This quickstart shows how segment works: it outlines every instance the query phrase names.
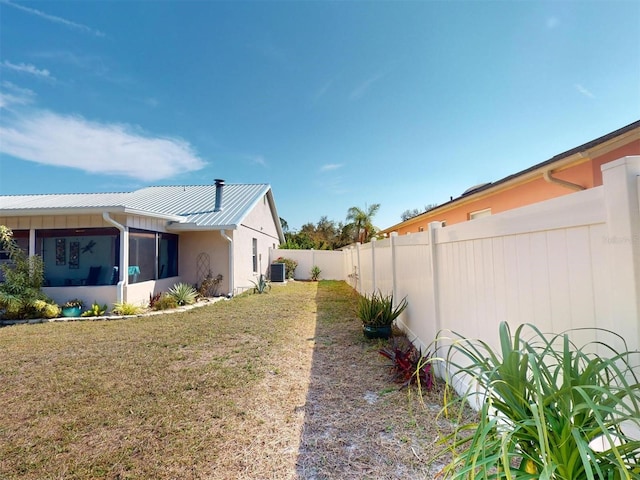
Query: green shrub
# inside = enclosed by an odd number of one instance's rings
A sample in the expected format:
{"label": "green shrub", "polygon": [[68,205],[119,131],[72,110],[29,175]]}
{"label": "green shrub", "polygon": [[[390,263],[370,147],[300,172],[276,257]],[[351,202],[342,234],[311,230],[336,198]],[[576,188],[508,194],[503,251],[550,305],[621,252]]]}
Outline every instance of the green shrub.
{"label": "green shrub", "polygon": [[356,309],[356,316],[367,326],[378,327],[391,326],[398,316],[406,309],[408,304],[405,296],[398,305],[394,306],[393,294],[384,296],[381,292],[375,292],[370,295],[359,296]]}
{"label": "green shrub", "polygon": [[94,301],[90,308],[86,311],[81,314],[82,317],[97,317],[105,315],[108,308],[106,304],[102,305],[98,304]]}
{"label": "green shrub", "polygon": [[4,250],[11,261],[0,266],[5,281],[0,284],[0,316],[7,319],[52,318],[58,316],[54,313],[58,306],[41,291],[44,280],[44,265],[41,257],[36,255],[29,257],[19,246],[13,237],[13,232],[4,225],[0,225],[0,249]]}
{"label": "green shrub", "polygon": [[288,279],[294,279],[295,272],[298,262],[294,260],[283,257],[279,257],[274,263],[285,263],[285,277]]}
{"label": "green shrub", "polygon": [[165,310],[177,308],[178,304],[175,298],[171,295],[165,292],[165,293],[160,294],[158,298],[151,307],[155,310]]}
{"label": "green shrub", "polygon": [[310,272],[312,281],[318,281],[321,273],[321,269],[316,265],[314,265],[311,270]]}
{"label": "green shrub", "polygon": [[115,303],[113,308],[112,313],[116,315],[137,315],[143,312],[144,309],[141,306],[124,302],[119,303]]}
{"label": "green shrub", "polygon": [[192,285],[185,283],[178,283],[169,288],[168,294],[174,298],[178,306],[190,305],[195,303],[197,299],[198,295],[197,291]]}
{"label": "green shrub", "polygon": [[[627,426],[640,427],[640,386],[637,375],[637,352],[618,352],[601,341],[578,347],[569,340],[569,333],[545,335],[533,325],[520,325],[512,336],[508,325],[503,322],[500,326],[500,351],[494,351],[486,342],[469,340],[455,334],[453,339],[441,339],[453,342],[448,350],[447,361],[455,373],[448,381],[473,380],[468,392],[457,401],[476,403],[480,408],[478,423],[457,424],[454,433],[442,440],[449,445],[442,453],[451,453],[453,458],[444,471],[444,478],[584,480],[640,478],[640,441],[627,436]],[[624,340],[611,332],[598,329],[598,338],[602,339],[606,332],[624,345]],[[595,354],[593,350],[606,351],[606,356]]]}

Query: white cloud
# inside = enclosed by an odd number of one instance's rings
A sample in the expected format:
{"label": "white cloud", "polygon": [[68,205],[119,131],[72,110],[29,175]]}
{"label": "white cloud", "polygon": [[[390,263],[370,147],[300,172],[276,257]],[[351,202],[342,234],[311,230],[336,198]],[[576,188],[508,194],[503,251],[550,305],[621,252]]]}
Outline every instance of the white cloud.
{"label": "white cloud", "polygon": [[361,98],[366,94],[369,89],[373,84],[384,76],[381,72],[378,74],[374,75],[363,82],[354,89],[349,96],[350,100],[357,100]]}
{"label": "white cloud", "polygon": [[0,86],[3,88],[0,91],[0,108],[6,108],[12,105],[26,105],[32,103],[36,95],[32,90],[19,87],[8,81],[1,81]]}
{"label": "white cloud", "polygon": [[120,175],[149,182],[172,177],[181,173],[198,170],[204,167],[205,163],[193,150],[189,143],[180,139],[152,136],[128,125],[93,122],[78,116],[65,116],[41,110],[25,114],[17,115],[10,121],[4,118],[0,127],[0,152],[22,159],[48,165],[74,168],[97,174]]}
{"label": "white cloud", "polygon": [[574,86],[579,93],[587,97],[592,99],[596,96],[590,91],[586,88],[580,84],[575,84]]}
{"label": "white cloud", "polygon": [[39,10],[24,6],[20,4],[14,3],[8,0],[0,0],[0,3],[10,6],[27,13],[44,19],[51,22],[61,24],[68,27],[86,32],[101,37],[105,36],[103,32],[91,28],[85,25],[74,22],[63,18],[48,14]]}
{"label": "white cloud", "polygon": [[2,63],[2,67],[21,73],[26,73],[38,77],[54,80],[49,71],[45,69],[39,69],[33,65],[24,63],[14,64],[6,60]]}
{"label": "white cloud", "polygon": [[557,27],[559,24],[559,19],[556,17],[548,17],[546,21],[546,26],[548,29],[552,29]]}
{"label": "white cloud", "polygon": [[343,165],[341,164],[325,164],[319,169],[323,172],[336,170],[343,167]]}

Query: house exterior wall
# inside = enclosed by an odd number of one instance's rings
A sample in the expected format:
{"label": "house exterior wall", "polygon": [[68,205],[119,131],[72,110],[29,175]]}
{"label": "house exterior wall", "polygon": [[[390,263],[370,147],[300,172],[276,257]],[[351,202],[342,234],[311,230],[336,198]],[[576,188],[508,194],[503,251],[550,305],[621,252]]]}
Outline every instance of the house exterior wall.
{"label": "house exterior wall", "polygon": [[181,281],[194,285],[200,285],[209,271],[214,277],[220,274],[224,275],[219,290],[220,294],[230,293],[229,252],[229,243],[224,239],[219,231],[192,231],[190,232],[181,232],[179,240],[179,269]]}
{"label": "house exterior wall", "polygon": [[[246,217],[243,222],[234,233],[234,294],[251,288],[259,275],[267,273],[270,262],[269,252],[280,244],[276,223],[266,195],[265,194],[256,204]],[[254,271],[253,260],[253,239],[257,239],[257,269]]]}
{"label": "house exterior wall", "polygon": [[[470,220],[470,213],[491,208],[491,215],[550,199],[573,193],[571,189],[545,181],[540,172],[532,176],[523,175],[521,179],[517,179],[468,197],[462,197],[449,206],[445,205],[438,209],[384,230],[387,234],[394,231],[401,235],[408,233],[415,233],[427,230],[429,223],[436,221],[451,225]],[[583,158],[553,171],[553,177],[579,185],[587,189],[602,185],[602,177],[601,166],[618,158],[640,154],[640,129],[624,137],[596,147]]]}

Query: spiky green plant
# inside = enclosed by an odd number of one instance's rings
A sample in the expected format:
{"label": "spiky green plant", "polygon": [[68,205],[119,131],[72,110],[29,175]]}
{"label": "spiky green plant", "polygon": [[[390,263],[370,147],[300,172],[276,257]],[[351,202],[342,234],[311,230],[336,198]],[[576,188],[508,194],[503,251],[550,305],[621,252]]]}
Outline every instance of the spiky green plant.
{"label": "spiky green plant", "polygon": [[[629,435],[629,430],[640,427],[640,387],[638,381],[638,352],[618,351],[602,342],[592,343],[579,347],[570,340],[571,332],[545,335],[533,325],[520,325],[512,336],[508,323],[502,323],[499,328],[500,352],[494,351],[487,343],[454,334],[446,360],[455,373],[448,382],[470,378],[474,389],[461,397],[462,401],[477,400],[480,407],[478,423],[461,424],[442,441],[449,444],[442,453],[451,453],[453,459],[443,472],[444,478],[468,479],[627,480],[640,478],[640,440]],[[599,335],[611,334],[624,345],[624,340],[612,332],[599,330]],[[606,352],[602,356],[593,351]]]}
{"label": "spiky green plant", "polygon": [[376,327],[391,326],[398,316],[407,308],[408,304],[406,297],[402,299],[398,305],[394,305],[394,298],[392,294],[388,295],[384,295],[380,292],[375,292],[370,295],[366,295],[359,296],[356,308],[356,315],[363,323],[363,325]]}
{"label": "spiky green plant", "polygon": [[173,285],[169,290],[167,294],[174,298],[178,306],[190,305],[195,303],[197,299],[198,295],[197,291],[192,285],[185,283],[180,283]]}
{"label": "spiky green plant", "polygon": [[256,282],[250,282],[254,285],[253,292],[256,293],[260,294],[268,292],[271,288],[271,283],[269,282],[264,274],[261,274],[258,278]]}

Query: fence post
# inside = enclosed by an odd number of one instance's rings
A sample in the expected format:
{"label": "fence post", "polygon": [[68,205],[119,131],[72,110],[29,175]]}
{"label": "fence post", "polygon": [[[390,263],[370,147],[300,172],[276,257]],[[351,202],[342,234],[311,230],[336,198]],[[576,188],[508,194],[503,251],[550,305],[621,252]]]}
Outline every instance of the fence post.
{"label": "fence post", "polygon": [[436,244],[437,230],[441,228],[442,226],[441,222],[431,222],[428,224],[429,240],[430,272],[425,272],[429,275],[431,282],[431,292],[427,292],[427,297],[431,296],[432,302],[431,315],[433,319],[433,323],[435,327],[435,336],[437,337],[442,328],[440,314],[439,298],[438,271],[437,244]]}
{"label": "fence post", "polygon": [[396,241],[398,234],[397,232],[391,232],[390,237],[391,258],[392,278],[392,290],[393,298],[396,299],[398,298],[397,287],[397,278],[396,255]]}
{"label": "fence post", "polygon": [[372,291],[375,292],[376,290],[376,256],[375,251],[376,243],[377,239],[375,237],[371,239],[372,266]]}
{"label": "fence post", "polygon": [[357,275],[356,280],[357,278],[357,292],[362,293],[361,281],[362,271],[361,273],[360,253],[360,249],[361,245],[360,242],[356,242],[357,256],[357,271],[355,272]]}
{"label": "fence post", "polygon": [[609,275],[611,290],[610,304],[611,322],[616,325],[616,330],[628,343],[628,347],[633,350],[640,348],[640,211],[638,179],[640,175],[640,156],[628,156],[602,165],[603,182],[607,227],[607,235],[603,240],[606,244],[610,268]]}

